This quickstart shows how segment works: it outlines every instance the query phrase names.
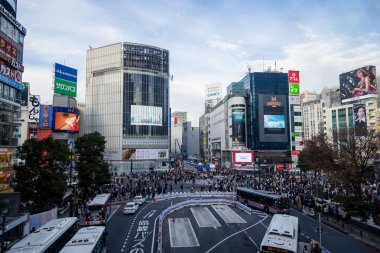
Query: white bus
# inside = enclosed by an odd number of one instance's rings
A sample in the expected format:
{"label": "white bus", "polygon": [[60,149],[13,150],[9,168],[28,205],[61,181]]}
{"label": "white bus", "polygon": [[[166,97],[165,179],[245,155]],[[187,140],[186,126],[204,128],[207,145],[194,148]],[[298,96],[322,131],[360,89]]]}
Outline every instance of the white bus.
{"label": "white bus", "polygon": [[104,226],[91,226],[82,228],[75,234],[60,252],[61,253],[102,253],[106,252],[106,234]]}
{"label": "white bus", "polygon": [[298,218],[296,217],[284,214],[275,214],[272,219],[270,224],[265,234],[260,247],[260,253],[270,253],[274,252],[287,253],[298,253],[299,228]]}
{"label": "white bus", "polygon": [[255,208],[266,212],[277,213],[289,213],[289,199],[282,195],[267,191],[259,190],[255,190],[250,188],[238,187],[236,194],[237,200],[245,205],[254,207]]}
{"label": "white bus", "polygon": [[87,205],[85,219],[85,225],[105,225],[106,222],[110,214],[111,208],[108,203],[111,195],[111,194],[106,193],[108,194],[102,194],[96,195],[94,199],[89,203]]}
{"label": "white bus", "polygon": [[14,245],[12,247],[8,252],[14,253],[18,252],[20,253],[31,252],[35,253],[52,252],[59,252],[76,232],[77,232],[78,228],[78,219],[75,217],[66,217],[68,218],[55,219],[48,222],[30,234]]}

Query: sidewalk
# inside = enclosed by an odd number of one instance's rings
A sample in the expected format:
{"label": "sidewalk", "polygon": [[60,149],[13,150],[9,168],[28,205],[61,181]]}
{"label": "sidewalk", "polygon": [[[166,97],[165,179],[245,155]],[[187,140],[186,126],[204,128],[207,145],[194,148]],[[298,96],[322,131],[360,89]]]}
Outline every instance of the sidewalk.
{"label": "sidewalk", "polygon": [[340,219],[339,221],[336,217],[329,216],[324,216],[322,220],[322,224],[323,223],[338,230],[363,242],[364,243],[373,247],[380,251],[380,233],[375,233],[360,227],[358,225],[354,224],[354,221],[350,220],[347,222]]}

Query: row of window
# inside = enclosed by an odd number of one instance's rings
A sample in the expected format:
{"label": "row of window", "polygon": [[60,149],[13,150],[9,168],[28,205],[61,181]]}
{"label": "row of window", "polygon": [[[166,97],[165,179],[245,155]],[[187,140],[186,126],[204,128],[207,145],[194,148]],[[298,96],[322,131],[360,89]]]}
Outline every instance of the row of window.
{"label": "row of window", "polygon": [[1,83],[0,84],[0,97],[18,103],[20,103],[21,99],[21,91],[18,90],[5,84]]}

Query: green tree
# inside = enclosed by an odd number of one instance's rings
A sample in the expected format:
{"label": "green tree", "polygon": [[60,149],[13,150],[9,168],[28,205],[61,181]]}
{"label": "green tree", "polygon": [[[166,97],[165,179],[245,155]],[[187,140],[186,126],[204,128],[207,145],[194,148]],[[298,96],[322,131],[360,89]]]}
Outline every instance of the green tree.
{"label": "green tree", "polygon": [[42,140],[32,139],[25,141],[23,145],[17,148],[17,157],[23,161],[13,167],[16,172],[16,179],[17,183],[15,189],[21,193],[21,202],[33,201],[34,212],[40,212],[45,211],[54,206],[59,204],[66,190],[67,184],[67,178],[65,174],[65,170],[69,153],[67,144],[59,140],[55,140],[50,137]]}
{"label": "green tree", "polygon": [[93,191],[101,185],[106,184],[111,182],[111,176],[109,172],[109,166],[104,160],[103,154],[105,149],[106,142],[104,137],[98,132],[87,134],[77,139],[76,144],[77,149],[79,154],[77,165],[78,176],[79,180],[79,186],[82,190],[83,195],[83,199],[86,199],[92,195]]}

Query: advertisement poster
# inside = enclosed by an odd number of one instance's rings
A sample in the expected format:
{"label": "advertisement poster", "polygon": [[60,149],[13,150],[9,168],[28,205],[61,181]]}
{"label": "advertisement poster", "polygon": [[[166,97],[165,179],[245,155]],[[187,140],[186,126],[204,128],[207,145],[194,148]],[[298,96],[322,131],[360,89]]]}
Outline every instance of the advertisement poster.
{"label": "advertisement poster", "polygon": [[148,106],[135,105],[131,105],[131,125],[145,125],[158,126],[162,126],[162,107]]}
{"label": "advertisement poster", "polygon": [[57,63],[55,63],[54,82],[54,91],[55,93],[69,96],[76,97],[77,93],[77,70]]}
{"label": "advertisement poster", "polygon": [[377,90],[376,71],[376,67],[370,65],[357,69],[353,70],[349,72],[339,75],[340,87],[341,102],[344,103],[373,97],[377,97],[378,92]]}
{"label": "advertisement poster", "polygon": [[22,82],[23,88],[23,89],[21,93],[21,100],[20,105],[23,106],[28,106],[28,102],[29,90],[29,83],[25,82],[23,84]]}
{"label": "advertisement poster", "polygon": [[28,122],[32,122],[37,123],[39,122],[40,112],[40,96],[38,95],[30,95],[29,99],[28,100],[28,114],[29,112],[28,118]]}
{"label": "advertisement poster", "polygon": [[53,113],[52,106],[50,105],[40,105],[40,117],[39,128],[42,129],[52,129],[52,119]]}
{"label": "advertisement poster", "polygon": [[278,100],[277,96],[272,96],[270,100],[271,101],[267,101],[264,107],[264,133],[267,134],[285,134],[285,109],[284,104],[280,101]]}
{"label": "advertisement poster", "polygon": [[253,163],[254,155],[254,151],[233,151],[233,162],[236,164],[251,164]]}
{"label": "advertisement poster", "polygon": [[231,114],[232,122],[232,145],[235,146],[245,146],[246,142],[245,137],[246,139],[245,126],[245,108],[232,108],[232,116]]}
{"label": "advertisement poster", "polygon": [[168,159],[168,150],[166,149],[123,149],[122,158],[124,160],[153,160],[160,159],[164,160]]}
{"label": "advertisement poster", "polygon": [[367,128],[366,115],[366,108],[365,104],[355,104],[353,105],[354,121],[354,128],[355,136],[360,136],[358,137],[367,136],[368,132]]}

